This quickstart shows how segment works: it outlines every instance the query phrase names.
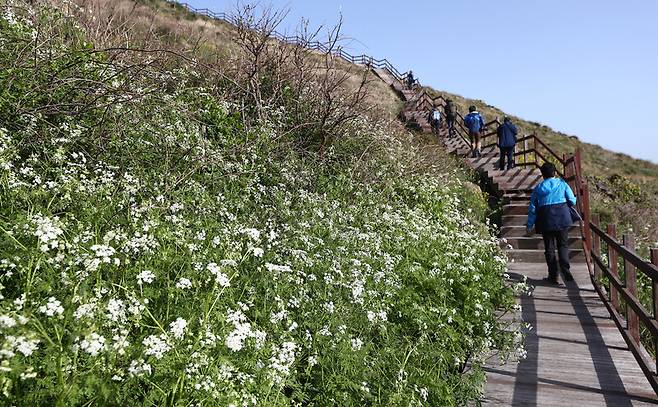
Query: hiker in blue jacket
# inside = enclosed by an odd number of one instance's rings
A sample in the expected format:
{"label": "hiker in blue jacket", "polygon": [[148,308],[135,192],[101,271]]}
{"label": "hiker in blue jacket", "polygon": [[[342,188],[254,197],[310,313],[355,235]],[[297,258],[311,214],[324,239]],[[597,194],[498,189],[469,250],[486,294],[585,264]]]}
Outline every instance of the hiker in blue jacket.
{"label": "hiker in blue jacket", "polygon": [[507,158],[507,170],[514,168],[514,150],[517,140],[517,128],[508,117],[504,117],[503,125],[502,123],[497,129],[498,145],[500,149],[500,155],[499,170],[505,170],[505,161]]}
{"label": "hiker in blue jacket", "polygon": [[545,256],[548,269],[548,277],[544,279],[552,284],[558,284],[558,262],[555,255],[556,245],[558,250],[559,265],[565,281],[572,281],[573,277],[570,271],[569,252],[569,229],[573,223],[569,207],[576,205],[576,198],[570,187],[563,179],[556,177],[556,168],[552,163],[546,162],[540,168],[544,180],[533,189],[528,209],[527,233],[531,235],[533,226],[537,232],[542,234],[545,247]]}
{"label": "hiker in blue jacket", "polygon": [[484,128],[485,124],[483,118],[477,110],[475,106],[469,106],[469,113],[464,118],[464,125],[468,128],[472,146],[471,157],[473,158],[481,156],[481,145],[480,136],[481,132]]}

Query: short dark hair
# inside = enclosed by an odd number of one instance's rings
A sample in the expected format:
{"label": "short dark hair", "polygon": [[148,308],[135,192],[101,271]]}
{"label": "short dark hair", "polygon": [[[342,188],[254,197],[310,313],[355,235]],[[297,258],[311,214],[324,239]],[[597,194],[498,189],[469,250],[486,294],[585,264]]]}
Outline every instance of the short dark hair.
{"label": "short dark hair", "polygon": [[556,172],[556,168],[555,165],[549,162],[545,162],[540,168],[541,173],[544,179],[554,178]]}
{"label": "short dark hair", "polygon": [[504,118],[504,122],[510,122],[511,120],[509,117],[505,116]]}
{"label": "short dark hair", "polygon": [[473,112],[477,110],[476,106],[473,105],[469,107],[469,112]]}

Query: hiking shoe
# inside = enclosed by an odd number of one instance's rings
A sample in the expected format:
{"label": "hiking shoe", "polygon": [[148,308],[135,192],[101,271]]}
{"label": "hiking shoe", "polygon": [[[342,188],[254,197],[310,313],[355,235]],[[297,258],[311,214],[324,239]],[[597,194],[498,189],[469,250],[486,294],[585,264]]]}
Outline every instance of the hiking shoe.
{"label": "hiking shoe", "polygon": [[574,280],[574,278],[572,274],[570,273],[566,274],[564,274],[564,281],[566,282],[570,282]]}
{"label": "hiking shoe", "polygon": [[544,277],[543,280],[545,282],[554,285],[558,285],[559,283],[557,279],[557,278],[548,277]]}

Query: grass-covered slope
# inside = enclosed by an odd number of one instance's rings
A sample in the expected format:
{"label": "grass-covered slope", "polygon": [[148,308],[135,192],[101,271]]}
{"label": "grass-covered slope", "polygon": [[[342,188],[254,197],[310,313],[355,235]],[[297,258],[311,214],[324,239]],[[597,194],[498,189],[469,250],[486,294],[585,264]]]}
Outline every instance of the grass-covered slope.
{"label": "grass-covered slope", "polygon": [[497,349],[503,355],[516,351],[520,337],[499,319],[515,306],[512,292],[504,283],[505,260],[482,220],[486,202],[469,187],[464,174],[450,169],[449,157],[433,156],[436,162],[425,163],[423,151],[393,125],[355,113],[338,127],[332,143],[320,146],[300,139],[305,134],[289,112],[303,100],[287,100],[290,105],[256,106],[253,98],[236,91],[238,79],[199,68],[193,61],[167,53],[97,49],[91,40],[93,33],[53,9],[1,2],[0,15],[0,404],[17,406],[362,405],[461,405],[478,398],[483,384],[482,358]]}
{"label": "grass-covered slope", "polygon": [[[442,95],[455,101],[461,112],[466,112],[469,105],[476,104],[488,120],[506,115],[511,116],[523,134],[536,134],[559,154],[572,154],[577,147],[582,149],[584,172],[590,183],[593,211],[600,213],[603,222],[617,223],[619,230],[635,232],[642,255],[648,254],[647,248],[658,244],[658,165],[604,149],[598,145],[582,142],[578,138],[561,133],[541,124],[515,117],[480,100],[472,100],[445,92],[427,89],[435,95]],[[95,6],[93,15],[101,16],[104,21],[122,21],[121,26],[129,26],[142,33],[141,38],[156,38],[171,46],[186,48],[196,45],[201,56],[214,61],[218,54],[223,61],[239,54],[235,41],[235,26],[189,13],[181,8],[176,8],[161,0],[123,0],[110,2],[106,0],[85,1],[86,7]],[[397,96],[381,82],[371,76],[371,90],[367,98],[368,104],[386,118],[395,118],[401,106]],[[350,71],[350,65],[337,60],[337,70]],[[352,84],[358,84],[358,78],[354,78]],[[92,20],[91,25],[97,25],[96,20]]]}

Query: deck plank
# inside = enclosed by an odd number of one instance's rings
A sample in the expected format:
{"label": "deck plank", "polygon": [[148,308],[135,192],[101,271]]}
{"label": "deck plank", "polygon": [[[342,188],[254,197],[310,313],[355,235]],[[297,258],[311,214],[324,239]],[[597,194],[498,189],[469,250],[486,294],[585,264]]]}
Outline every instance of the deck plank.
{"label": "deck plank", "polygon": [[487,367],[487,384],[483,404],[493,406],[613,406],[617,407],[658,405],[658,399],[636,362],[604,306],[593,289],[586,266],[582,264],[571,265],[576,282],[553,286],[545,285],[542,279],[547,273],[545,264],[531,263],[509,263],[509,274],[517,278],[527,277],[530,286],[534,287],[530,295],[519,297],[522,318],[532,326],[525,343],[528,356],[524,361],[499,366],[493,360]]}

